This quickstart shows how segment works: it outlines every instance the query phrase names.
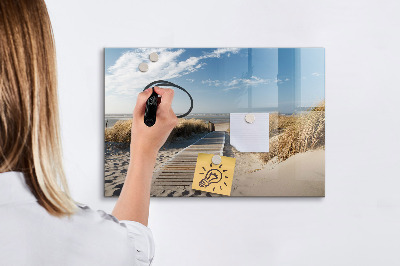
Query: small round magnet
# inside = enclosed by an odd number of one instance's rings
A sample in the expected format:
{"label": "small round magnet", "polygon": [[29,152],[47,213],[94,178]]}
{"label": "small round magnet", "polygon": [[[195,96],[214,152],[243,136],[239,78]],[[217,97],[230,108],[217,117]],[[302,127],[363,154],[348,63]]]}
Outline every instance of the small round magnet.
{"label": "small round magnet", "polygon": [[148,64],[146,63],[140,63],[138,68],[140,68],[138,69],[142,72],[147,72],[148,70]]}
{"label": "small round magnet", "polygon": [[155,52],[154,52],[150,54],[149,57],[150,61],[155,62],[157,62],[159,57],[157,53]]}
{"label": "small round magnet", "polygon": [[251,124],[254,123],[255,119],[255,118],[254,114],[246,114],[245,116],[245,120],[246,122]]}
{"label": "small round magnet", "polygon": [[222,164],[221,163],[222,159],[221,156],[217,155],[214,155],[212,158],[212,163],[216,165]]}

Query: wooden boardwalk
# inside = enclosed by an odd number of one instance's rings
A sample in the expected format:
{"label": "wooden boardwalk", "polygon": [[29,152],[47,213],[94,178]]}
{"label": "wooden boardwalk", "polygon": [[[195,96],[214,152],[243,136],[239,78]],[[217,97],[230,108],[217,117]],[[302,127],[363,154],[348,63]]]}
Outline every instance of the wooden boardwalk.
{"label": "wooden boardwalk", "polygon": [[203,153],[223,155],[223,151],[225,139],[225,131],[212,131],[204,137],[193,144],[187,147],[178,153],[170,160],[163,165],[158,171],[154,173],[154,177],[152,186],[155,190],[158,187],[168,188],[185,187],[191,187],[195,169],[198,153]]}

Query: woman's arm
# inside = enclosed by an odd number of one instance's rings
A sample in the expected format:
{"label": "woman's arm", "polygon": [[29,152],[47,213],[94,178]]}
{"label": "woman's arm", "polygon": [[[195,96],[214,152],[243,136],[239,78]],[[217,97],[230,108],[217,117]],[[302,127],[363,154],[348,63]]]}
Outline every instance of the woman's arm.
{"label": "woman's arm", "polygon": [[144,123],[144,115],[146,102],[152,91],[151,87],[138,95],[137,102],[133,114],[130,154],[130,162],[127,174],[123,188],[112,214],[120,220],[129,220],[139,222],[147,226],[149,213],[150,192],[152,176],[153,171],[158,151],[165,142],[178,120],[171,107],[174,94],[173,89],[164,89],[155,87],[155,92],[161,96],[161,102],[158,107],[157,112],[157,119],[155,125],[151,127],[147,127]]}

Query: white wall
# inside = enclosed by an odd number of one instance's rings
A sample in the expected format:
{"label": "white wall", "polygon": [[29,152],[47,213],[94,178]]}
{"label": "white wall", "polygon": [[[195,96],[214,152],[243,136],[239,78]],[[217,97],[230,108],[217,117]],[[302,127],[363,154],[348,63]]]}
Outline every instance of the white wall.
{"label": "white wall", "polygon": [[116,199],[103,199],[103,47],[135,47],[158,46],[183,47],[326,47],[326,198],[152,198],[150,223],[156,242],[156,256],[154,265],[379,265],[400,265],[398,249],[400,242],[400,187],[399,94],[399,74],[400,44],[398,30],[400,25],[398,1],[349,1],[345,0],[317,1],[206,0],[193,2],[187,0],[151,1],[47,0],[57,43],[63,141],[67,173],[74,198],[100,209],[111,211]]}

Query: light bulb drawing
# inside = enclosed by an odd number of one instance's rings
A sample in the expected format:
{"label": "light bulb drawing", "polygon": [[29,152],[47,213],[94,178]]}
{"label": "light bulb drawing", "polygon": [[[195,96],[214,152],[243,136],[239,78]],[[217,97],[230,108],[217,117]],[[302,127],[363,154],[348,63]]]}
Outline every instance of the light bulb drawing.
{"label": "light bulb drawing", "polygon": [[[201,167],[205,172],[199,174],[205,174],[204,178],[200,180],[199,185],[200,187],[204,187],[204,188],[208,187],[212,184],[215,184],[213,190],[214,192],[216,187],[222,190],[222,186],[229,186],[223,181],[223,178],[228,178],[228,176],[224,176],[224,172],[228,171],[224,169],[221,169],[223,165],[221,163],[218,168],[212,168],[207,170],[205,167]],[[210,167],[213,167],[213,164],[211,162]]]}

